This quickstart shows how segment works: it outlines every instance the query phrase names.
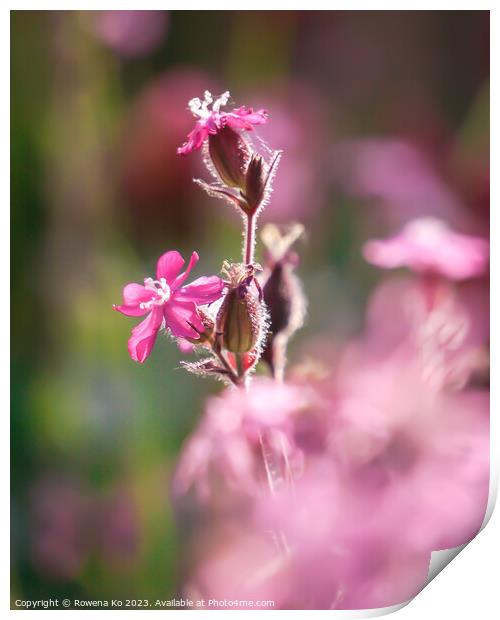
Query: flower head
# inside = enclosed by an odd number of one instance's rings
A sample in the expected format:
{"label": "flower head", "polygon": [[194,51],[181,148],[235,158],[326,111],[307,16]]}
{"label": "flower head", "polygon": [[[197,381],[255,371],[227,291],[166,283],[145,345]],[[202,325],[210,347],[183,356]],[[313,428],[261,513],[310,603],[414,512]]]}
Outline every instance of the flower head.
{"label": "flower head", "polygon": [[454,232],[443,222],[437,218],[425,217],[410,221],[397,236],[383,240],[373,240],[366,243],[363,250],[364,257],[371,263],[377,266],[385,268],[395,268],[405,266],[418,273],[433,273],[452,280],[462,280],[480,275],[485,271],[488,259],[489,245],[487,240]]}
{"label": "flower head", "polygon": [[266,313],[260,302],[260,291],[254,274],[256,268],[252,265],[248,266],[240,263],[224,264],[223,270],[229,279],[227,283],[228,289],[227,293],[217,315],[217,330],[221,337],[223,347],[228,351],[234,353],[246,353],[255,348],[259,348],[266,326]]}
{"label": "flower head", "polygon": [[206,330],[197,307],[212,303],[221,297],[225,283],[217,276],[201,277],[186,286],[182,285],[199,259],[198,254],[193,252],[186,270],[180,273],[185,261],[178,251],[168,251],[160,257],[157,264],[156,279],[146,278],[143,285],[132,283],[126,285],[123,290],[123,304],[113,308],[128,316],[148,316],[133,329],[128,344],[129,354],[133,360],[143,363],[150,354],[159,331],[163,325],[170,330],[174,337],[196,339]]}
{"label": "flower head", "polygon": [[235,130],[252,130],[254,125],[260,125],[265,123],[267,119],[267,112],[263,109],[254,112],[252,108],[242,106],[230,112],[221,112],[220,108],[226,105],[231,95],[227,90],[214,101],[212,94],[205,90],[203,102],[200,98],[194,98],[189,101],[188,106],[193,115],[198,119],[193,130],[188,135],[188,140],[176,150],[179,155],[186,155],[195,150],[199,150],[209,135],[216,135],[223,127],[229,127]]}

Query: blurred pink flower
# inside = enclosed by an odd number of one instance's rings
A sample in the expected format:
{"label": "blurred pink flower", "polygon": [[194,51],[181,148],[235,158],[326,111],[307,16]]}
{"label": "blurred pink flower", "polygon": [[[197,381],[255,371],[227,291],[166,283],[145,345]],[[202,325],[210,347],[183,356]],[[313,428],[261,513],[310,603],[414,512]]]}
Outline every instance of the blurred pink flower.
{"label": "blurred pink flower", "polygon": [[184,354],[190,354],[194,352],[195,348],[195,346],[189,341],[183,338],[178,338],[177,340],[176,338],[177,345],[180,351]]}
{"label": "blurred pink flower", "polygon": [[130,567],[137,559],[138,552],[140,548],[140,532],[137,506],[131,493],[128,489],[114,488],[96,501],[95,509],[96,548],[103,560],[114,570],[118,570]]}
{"label": "blurred pink flower", "polygon": [[118,488],[112,488],[103,495],[93,493],[75,480],[53,475],[46,474],[35,482],[30,493],[30,510],[29,537],[31,561],[43,578],[65,581],[70,581],[79,577],[90,557],[99,559],[115,570],[130,568],[136,559],[140,546],[140,536],[139,521],[135,504],[129,490]]}
{"label": "blurred pink flower", "polygon": [[[410,358],[392,357],[388,360],[366,363],[361,346],[354,355],[348,350],[333,381],[323,390],[323,399],[328,403],[322,411],[327,417],[325,447],[305,455],[302,475],[295,478],[292,485],[281,487],[272,499],[257,495],[253,507],[252,526],[263,535],[272,531],[286,543],[286,553],[275,552],[274,565],[289,589],[280,604],[343,609],[389,606],[408,600],[421,589],[427,576],[431,550],[454,547],[469,541],[478,531],[484,518],[488,497],[489,465],[488,400],[485,392],[437,393],[426,389]],[[275,581],[277,576],[258,564],[253,571]],[[216,586],[217,574],[212,574],[212,583]]]}
{"label": "blurred pink flower", "polygon": [[88,533],[85,527],[91,513],[91,505],[88,497],[82,490],[77,482],[54,475],[46,475],[35,482],[31,490],[30,521],[30,551],[33,564],[43,577],[69,582],[80,574],[88,557]]}
{"label": "blurred pink flower", "polygon": [[[198,118],[194,129],[189,133],[187,142],[177,149],[177,154],[186,155],[195,150],[200,149],[203,144],[210,134],[215,134],[226,125],[237,130],[252,130],[254,125],[260,125],[267,122],[267,112],[263,109],[254,112],[252,108],[241,107],[229,112],[221,112],[220,108],[226,105],[230,97],[229,91],[225,91],[221,96],[214,101],[210,92],[205,90],[203,102],[198,98],[193,98],[188,102],[188,106],[193,115]],[[212,110],[207,108],[212,103]]]}
{"label": "blurred pink flower", "polygon": [[384,280],[375,290],[369,299],[367,313],[367,329],[363,339],[363,355],[366,360],[385,359],[388,355],[403,354],[419,368],[427,389],[461,389],[466,385],[473,372],[483,366],[485,361],[485,347],[489,338],[488,317],[489,301],[487,291],[481,281],[473,280],[457,285],[444,280],[431,280],[408,275]]}
{"label": "blurred pink flower", "polygon": [[94,12],[94,31],[105,44],[119,55],[130,57],[143,56],[155,50],[163,40],[168,24],[168,17],[166,11],[116,10]]}
{"label": "blurred pink flower", "polygon": [[177,502],[192,486],[210,499],[203,528],[196,528],[196,557],[191,560],[184,591],[195,598],[226,599],[273,599],[277,608],[356,609],[390,606],[409,600],[421,590],[427,577],[431,551],[465,543],[477,533],[484,517],[488,495],[488,401],[486,392],[428,390],[411,349],[396,347],[375,358],[370,351],[372,340],[360,340],[346,348],[328,382],[281,385],[257,377],[248,394],[239,389],[211,400],[201,426],[185,447],[174,481]]}
{"label": "blurred pink flower", "polygon": [[388,531],[375,531],[369,526],[378,510],[376,498],[371,495],[367,497],[348,486],[334,460],[326,453],[311,455],[305,473],[274,493],[256,495],[251,504],[238,509],[233,501],[224,521],[218,512],[212,528],[198,534],[195,559],[183,592],[196,598],[215,599],[272,599],[277,609],[349,609],[390,606],[408,600],[420,590],[427,576],[431,551],[414,550],[398,540],[394,542]]}
{"label": "blurred pink flower", "polygon": [[[269,531],[279,533],[286,547],[286,552],[275,551],[274,564],[279,566],[276,571],[284,583],[280,589],[286,593],[280,605],[287,607],[294,605],[314,609],[358,609],[390,606],[406,601],[420,590],[428,574],[430,550],[416,550],[390,536],[389,530],[384,531],[373,529],[372,522],[378,523],[378,505],[376,496],[360,492],[346,479],[334,460],[324,454],[310,460],[303,476],[290,488],[276,496],[273,501],[259,502],[255,509],[254,526],[263,534]],[[261,567],[260,573],[266,574],[265,567]]]}
{"label": "blurred pink flower", "polygon": [[[270,459],[281,465],[299,466],[301,458],[300,451],[295,449],[292,433],[292,418],[307,406],[309,395],[307,391],[292,385],[279,384],[267,378],[260,377],[253,380],[248,391],[241,389],[227,390],[220,396],[211,398],[208,402],[206,412],[197,429],[184,446],[173,480],[173,494],[177,499],[193,488],[202,501],[212,498],[213,481],[220,480],[235,492],[251,495],[258,491],[266,477],[264,469],[262,450],[267,451]],[[276,480],[268,480],[272,485]]]}
{"label": "blurred pink flower", "polygon": [[259,128],[259,137],[268,144],[278,144],[285,154],[280,161],[280,170],[274,181],[271,205],[261,214],[265,221],[289,223],[291,219],[305,222],[313,220],[318,211],[328,203],[322,163],[325,155],[325,148],[334,133],[329,128],[329,119],[322,99],[309,85],[302,82],[288,82],[284,87],[277,85],[272,89],[267,88],[257,93],[250,91],[247,96],[255,101],[261,101],[266,108],[272,110],[272,122]]}
{"label": "blurred pink flower", "polygon": [[489,249],[488,241],[482,238],[465,235],[454,232],[443,222],[430,216],[414,220],[407,224],[399,234],[386,240],[373,240],[366,243],[363,249],[364,257],[371,263],[379,267],[388,268],[407,267],[418,273],[430,273],[439,275],[452,280],[462,280],[481,275],[487,268]]}
{"label": "blurred pink flower", "polygon": [[178,251],[168,251],[160,257],[157,264],[156,280],[146,278],[143,285],[131,283],[123,288],[123,304],[113,308],[128,316],[143,316],[148,313],[148,317],[134,328],[128,343],[129,354],[133,360],[143,363],[150,354],[163,323],[169,328],[173,336],[197,339],[205,328],[197,310],[197,306],[212,303],[221,297],[224,285],[223,281],[216,276],[200,277],[189,285],[182,286],[187,277],[199,258],[197,253],[193,252],[186,271],[179,273],[185,262]]}
{"label": "blurred pink flower", "polygon": [[410,546],[416,550],[432,550],[452,547],[468,541],[479,529],[485,513],[488,495],[489,473],[489,450],[488,395],[486,391],[468,389],[459,391],[429,389],[419,363],[408,349],[398,349],[383,357],[372,358],[365,342],[361,341],[348,347],[339,365],[333,394],[336,404],[336,415],[332,422],[328,441],[332,456],[339,462],[352,497],[375,502],[377,507],[365,525],[366,533],[372,528],[375,536],[390,536],[389,531],[398,529],[402,536],[397,544]]}
{"label": "blurred pink flower", "polygon": [[374,202],[377,206],[377,219],[383,218],[388,225],[399,226],[421,215],[424,207],[427,214],[450,222],[467,230],[473,223],[460,197],[435,170],[435,166],[425,152],[410,142],[397,139],[375,137],[366,139],[351,139],[336,143],[332,151],[331,168],[334,181],[348,194]]}
{"label": "blurred pink flower", "polygon": [[236,520],[228,521],[221,521],[197,540],[196,553],[190,572],[182,590],[183,595],[194,600],[212,600],[211,607],[223,609],[224,601],[231,600],[231,608],[242,608],[243,601],[272,600],[276,609],[287,608],[290,599],[291,577],[288,563],[284,562],[273,543],[271,535],[266,536],[256,531],[249,523],[239,524]]}
{"label": "blurred pink flower", "polygon": [[207,73],[186,67],[168,70],[152,81],[139,93],[126,116],[117,150],[120,158],[120,191],[123,198],[123,208],[129,212],[134,230],[147,248],[156,242],[161,246],[165,237],[180,239],[199,238],[207,224],[207,212],[199,207],[199,192],[192,182],[193,176],[199,176],[203,167],[201,158],[180,158],[176,153],[177,148],[191,128],[191,118],[185,111],[185,102],[206,87],[217,91],[219,87]]}

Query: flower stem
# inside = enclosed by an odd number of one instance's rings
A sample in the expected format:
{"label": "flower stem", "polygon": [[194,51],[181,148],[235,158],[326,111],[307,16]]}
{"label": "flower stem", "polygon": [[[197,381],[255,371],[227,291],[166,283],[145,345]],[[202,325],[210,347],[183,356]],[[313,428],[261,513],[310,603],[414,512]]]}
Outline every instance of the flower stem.
{"label": "flower stem", "polygon": [[244,245],[244,253],[243,257],[245,265],[249,265],[253,264],[254,258],[255,230],[255,226],[254,215],[248,214],[245,221],[245,232],[244,236],[245,240]]}
{"label": "flower stem", "polygon": [[[272,462],[273,456],[270,449],[266,444],[265,440],[261,432],[259,432],[259,440],[268,487],[272,500],[274,500],[276,496],[276,487],[280,481],[274,470],[275,469]],[[282,556],[287,556],[290,552],[284,532],[281,530],[273,531],[275,542]]]}
{"label": "flower stem", "polygon": [[239,377],[244,377],[245,373],[244,364],[244,354],[238,353],[234,353],[235,357],[237,370],[237,373]]}

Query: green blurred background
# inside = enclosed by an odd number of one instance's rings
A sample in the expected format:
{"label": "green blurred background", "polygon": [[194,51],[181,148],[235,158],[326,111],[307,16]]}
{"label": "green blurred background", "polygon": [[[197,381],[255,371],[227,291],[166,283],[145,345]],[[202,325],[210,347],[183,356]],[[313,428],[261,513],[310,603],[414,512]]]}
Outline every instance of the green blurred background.
{"label": "green blurred background", "polygon": [[134,321],[112,312],[112,304],[120,302],[122,285],[152,274],[158,254],[169,249],[201,253],[196,276],[218,272],[223,259],[238,259],[241,236],[238,217],[193,186],[191,177],[205,175],[198,155],[183,160],[174,153],[193,124],[186,102],[207,88],[216,94],[229,88],[237,105],[268,106],[271,121],[260,133],[275,148],[286,149],[272,201],[264,217],[268,221],[302,221],[308,229],[299,270],[311,305],[307,325],[292,347],[291,361],[300,360],[325,333],[340,342],[361,328],[366,298],[381,274],[363,263],[359,247],[369,236],[389,233],[417,213],[440,215],[466,232],[488,234],[489,12],[250,12],[206,11],[139,12],[17,11],[11,13],[12,365],[11,466],[12,494],[12,598],[168,598],[178,591],[184,549],[169,501],[169,479],[182,443],[200,416],[205,396],[221,388],[179,370],[180,352],[165,336],[145,365],[130,361],[125,344]]}

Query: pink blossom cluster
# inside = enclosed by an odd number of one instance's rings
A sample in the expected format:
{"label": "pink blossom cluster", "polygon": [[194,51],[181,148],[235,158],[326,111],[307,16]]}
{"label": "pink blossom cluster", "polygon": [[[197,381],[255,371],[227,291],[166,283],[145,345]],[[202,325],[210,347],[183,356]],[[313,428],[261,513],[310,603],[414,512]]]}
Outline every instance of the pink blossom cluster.
{"label": "pink blossom cluster", "polygon": [[[368,263],[386,269],[406,269],[411,273],[383,279],[368,301],[364,333],[340,349],[325,335],[322,354],[310,365],[292,365],[286,374],[288,341],[304,323],[307,303],[296,270],[299,260],[292,247],[302,236],[303,226],[296,223],[283,230],[269,223],[261,232],[264,266],[254,261],[258,215],[268,203],[281,151],[258,150],[245,133],[268,120],[266,111],[242,107],[222,113],[230,97],[227,91],[214,101],[208,91],[203,102],[193,98],[188,105],[198,120],[178,154],[183,155],[204,147],[205,162],[216,183],[196,182],[213,197],[228,201],[237,208],[245,224],[241,263],[224,261],[221,273],[184,283],[199,257],[194,251],[185,272],[183,257],[176,251],[165,252],[158,261],[156,277],[125,286],[119,312],[132,317],[146,316],[132,331],[128,346],[131,358],[143,363],[150,354],[161,328],[176,338],[183,353],[196,351],[201,358],[181,363],[192,374],[222,379],[227,389],[209,399],[196,429],[186,441],[172,479],[172,501],[187,536],[182,594],[192,599],[272,600],[278,609],[357,609],[386,607],[405,602],[418,593],[426,582],[432,552],[465,544],[479,531],[487,509],[489,477],[489,437],[487,331],[488,302],[483,277],[487,272],[489,248],[487,240],[454,231],[441,220],[425,216],[407,223],[401,232],[387,239],[368,241],[361,250]],[[264,373],[252,377],[259,364]]]}
{"label": "pink blossom cluster", "polygon": [[[272,599],[278,608],[351,609],[388,607],[407,601],[421,590],[427,579],[432,551],[455,547],[471,540],[480,528],[486,512],[489,483],[489,435],[488,394],[479,378],[483,365],[487,334],[487,301],[481,286],[456,287],[444,276],[459,275],[445,259],[456,260],[449,244],[460,254],[461,275],[478,274],[486,268],[487,243],[453,233],[440,225],[430,233],[443,235],[438,244],[422,240],[419,256],[414,238],[405,231],[398,240],[401,255],[398,265],[407,263],[418,275],[386,279],[374,292],[369,303],[365,334],[345,347],[337,359],[323,359],[327,376],[296,371],[292,380],[284,384],[262,377],[254,379],[249,390],[238,389],[210,399],[197,430],[185,445],[172,484],[173,501],[181,515],[194,510],[205,514],[208,524],[192,532],[196,548],[184,586],[185,594],[200,598],[253,600]],[[382,247],[395,245],[392,240],[376,242]],[[431,224],[415,222],[415,228]],[[429,266],[421,276],[423,263]]]}
{"label": "pink blossom cluster", "polygon": [[[200,180],[195,180],[209,195],[229,202],[237,208],[244,221],[244,242],[241,263],[223,262],[221,271],[224,278],[216,276],[202,276],[186,286],[185,281],[200,257],[193,251],[186,270],[181,273],[185,261],[177,250],[166,251],[157,261],[156,278],[144,278],[144,284],[130,283],[123,288],[123,303],[113,307],[126,316],[146,318],[134,327],[128,342],[128,351],[133,360],[142,363],[150,356],[160,331],[165,330],[177,340],[180,349],[185,353],[192,352],[197,346],[205,355],[199,362],[183,362],[183,366],[192,373],[205,376],[209,375],[235,385],[244,383],[255,368],[264,349],[272,348],[273,337],[279,335],[268,332],[268,313],[260,280],[265,284],[271,273],[256,278],[263,268],[253,260],[258,216],[268,201],[272,188],[272,183],[281,152],[266,148],[262,155],[241,135],[267,120],[267,113],[264,109],[256,112],[244,106],[224,113],[220,109],[228,103],[230,96],[228,90],[214,101],[210,91],[205,91],[204,102],[195,97],[189,101],[189,108],[198,119],[185,144],[177,149],[178,155],[185,155],[203,147],[206,152],[205,162],[216,183],[209,184]],[[286,319],[286,339],[296,329]]]}
{"label": "pink blossom cluster", "polygon": [[[489,472],[489,428],[487,392],[472,381],[475,366],[469,355],[477,346],[465,338],[452,358],[435,361],[446,366],[446,376],[467,373],[461,383],[432,383],[413,340],[415,325],[388,344],[374,341],[371,332],[347,346],[325,380],[297,375],[292,383],[278,384],[267,378],[255,378],[248,392],[240,389],[211,399],[195,434],[186,443],[173,480],[173,500],[183,520],[192,511],[206,515],[205,527],[192,531],[196,549],[184,587],[185,594],[201,598],[273,599],[279,608],[344,609],[378,608],[399,604],[415,596],[425,585],[432,551],[454,547],[470,541],[481,527],[488,498]],[[395,301],[394,290],[384,293],[386,308]]]}

